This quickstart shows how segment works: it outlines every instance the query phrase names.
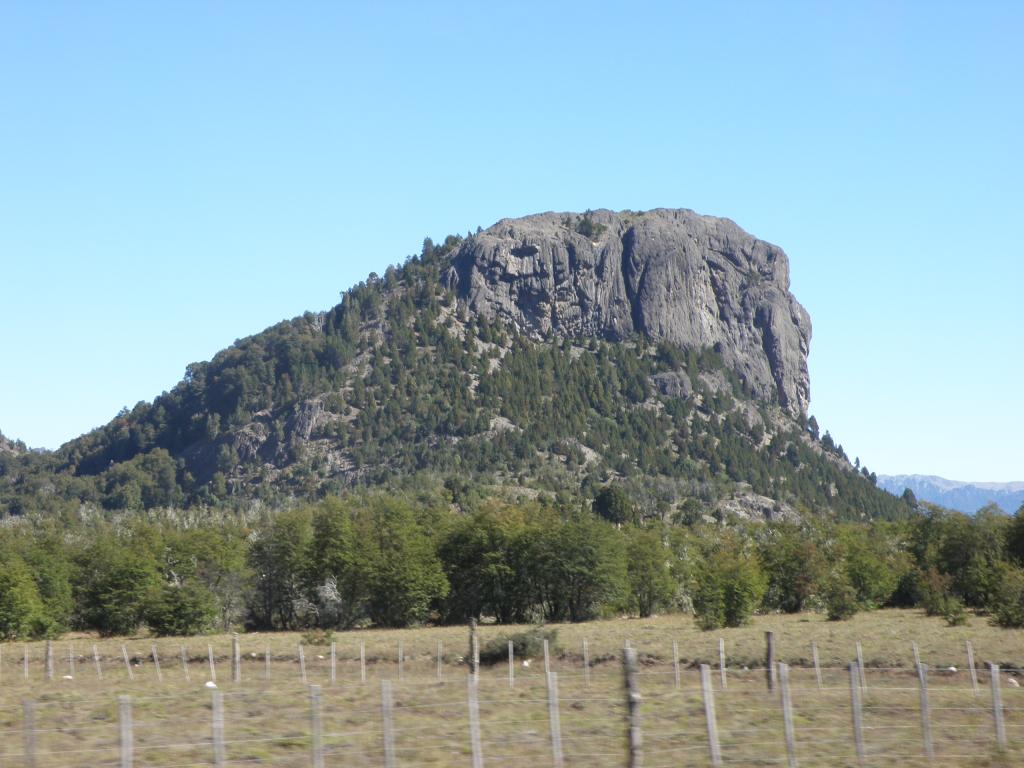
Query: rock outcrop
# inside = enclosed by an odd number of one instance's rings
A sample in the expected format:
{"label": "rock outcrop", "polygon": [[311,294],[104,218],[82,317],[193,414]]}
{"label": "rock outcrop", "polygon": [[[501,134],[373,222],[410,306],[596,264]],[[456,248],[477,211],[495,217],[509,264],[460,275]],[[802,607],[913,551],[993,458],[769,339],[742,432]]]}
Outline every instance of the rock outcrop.
{"label": "rock outcrop", "polygon": [[13,455],[23,453],[27,450],[25,445],[20,441],[13,441],[7,438],[0,432],[0,454],[9,454]]}
{"label": "rock outcrop", "polygon": [[518,219],[505,219],[467,239],[457,250],[446,280],[471,311],[505,319],[536,338],[594,336],[618,341],[638,333],[689,348],[714,347],[761,399],[778,402],[793,415],[805,414],[809,398],[808,355],[812,324],[806,311],[789,292],[789,262],[782,249],[751,236],[730,220],[699,215],[691,211],[660,209],[644,213],[595,211],[584,214],[546,213]]}

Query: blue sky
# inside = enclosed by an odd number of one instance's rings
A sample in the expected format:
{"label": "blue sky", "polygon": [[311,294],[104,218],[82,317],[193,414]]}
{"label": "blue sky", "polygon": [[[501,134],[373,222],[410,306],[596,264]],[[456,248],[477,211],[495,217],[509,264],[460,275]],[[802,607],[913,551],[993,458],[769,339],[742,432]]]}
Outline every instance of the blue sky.
{"label": "blue sky", "polygon": [[880,3],[484,3],[2,3],[0,11],[0,431],[36,446],[53,447],[168,389],[190,363],[285,317],[333,306],[341,290],[417,250],[422,240],[537,211],[677,207],[732,218],[749,231],[782,246],[791,258],[793,291],[813,316],[811,411],[848,451],[879,473],[921,472],[968,480],[1024,480],[1022,381],[1024,256],[1019,235],[1024,171],[1024,4]]}

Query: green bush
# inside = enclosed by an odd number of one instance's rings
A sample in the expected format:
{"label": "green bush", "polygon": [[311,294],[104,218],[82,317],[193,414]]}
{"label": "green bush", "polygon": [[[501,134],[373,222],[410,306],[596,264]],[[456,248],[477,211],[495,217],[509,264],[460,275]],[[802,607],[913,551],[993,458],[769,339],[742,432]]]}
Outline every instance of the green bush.
{"label": "green bush", "polygon": [[947,609],[947,603],[951,595],[952,578],[948,575],[940,573],[934,566],[918,573],[918,580],[921,605],[928,616],[945,616]]}
{"label": "green bush", "polygon": [[746,623],[759,605],[766,589],[766,580],[758,565],[757,558],[743,552],[736,546],[726,546],[711,555],[702,568],[693,597],[693,605],[698,624],[704,630],[726,627],[737,627]]}
{"label": "green bush", "polygon": [[12,640],[30,637],[37,638],[47,635],[48,626],[41,598],[31,573],[23,561],[18,558],[8,558],[0,562],[0,640]]}
{"label": "green bush", "polygon": [[322,629],[310,629],[302,634],[302,642],[304,645],[317,646],[327,646],[334,642],[335,638],[333,631]]}
{"label": "green bush", "polygon": [[187,580],[180,584],[165,584],[154,590],[146,607],[144,617],[145,623],[154,634],[161,636],[184,636],[202,633],[212,627],[217,614],[216,606],[212,595],[207,588],[193,580]]}
{"label": "green bush", "polygon": [[578,233],[592,240],[598,238],[606,230],[606,226],[594,221],[589,211],[587,211],[580,220],[576,223],[575,230]]}
{"label": "green bush", "polygon": [[489,641],[480,649],[480,664],[485,665],[492,665],[504,662],[508,659],[508,642],[512,641],[515,658],[525,659],[543,656],[544,639],[548,641],[550,654],[554,652],[557,630],[537,627],[526,631],[509,635],[504,635]]}
{"label": "green bush", "polygon": [[992,622],[998,626],[1006,628],[1024,628],[1024,570],[1014,567],[1007,570],[996,596],[994,600],[989,606],[992,616]]}
{"label": "green bush", "polygon": [[968,618],[966,611],[962,602],[956,597],[951,596],[947,598],[943,615],[949,627],[966,625]]}
{"label": "green bush", "polygon": [[832,621],[846,620],[853,617],[857,612],[859,607],[857,591],[849,578],[843,571],[831,576],[826,583],[822,595],[828,619]]}

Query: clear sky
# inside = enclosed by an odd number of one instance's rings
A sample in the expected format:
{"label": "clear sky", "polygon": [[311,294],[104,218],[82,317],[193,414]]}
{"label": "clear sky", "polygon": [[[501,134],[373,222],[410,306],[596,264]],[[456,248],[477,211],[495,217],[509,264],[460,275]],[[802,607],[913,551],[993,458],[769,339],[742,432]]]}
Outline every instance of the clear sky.
{"label": "clear sky", "polygon": [[452,3],[67,3],[6,0],[0,14],[0,431],[50,449],[173,386],[190,363],[288,316],[331,307],[348,286],[420,249],[421,240],[547,209],[683,207],[727,217],[790,254],[794,292],[813,317],[811,411],[848,451],[879,473],[932,473],[963,480],[1024,480],[1023,249],[1018,231],[1024,206],[1024,4],[1014,2]]}

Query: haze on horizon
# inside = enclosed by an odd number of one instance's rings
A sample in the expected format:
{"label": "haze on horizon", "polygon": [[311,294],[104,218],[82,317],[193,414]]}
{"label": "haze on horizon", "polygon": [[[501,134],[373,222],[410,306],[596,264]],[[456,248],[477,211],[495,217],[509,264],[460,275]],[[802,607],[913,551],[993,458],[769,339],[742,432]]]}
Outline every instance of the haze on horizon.
{"label": "haze on horizon", "polygon": [[2,265],[0,428],[6,436],[51,449],[175,385],[187,365],[284,318],[332,307],[341,291],[419,250],[420,242],[537,211],[675,207],[731,218],[750,233],[780,245],[790,256],[793,292],[812,315],[811,412],[845,449],[880,474],[925,474],[966,481],[1020,481],[1024,328],[1019,311],[1024,269],[1020,241],[1007,231],[1024,204],[1021,73],[1024,55],[1016,41],[1024,10],[1011,2],[959,7],[926,3],[867,3],[849,7],[736,3],[710,8],[664,3],[596,10],[592,4],[523,4],[500,10],[446,3],[400,9],[315,7],[296,12],[269,6],[168,7],[12,2],[0,8],[0,168],[0,258]]}

